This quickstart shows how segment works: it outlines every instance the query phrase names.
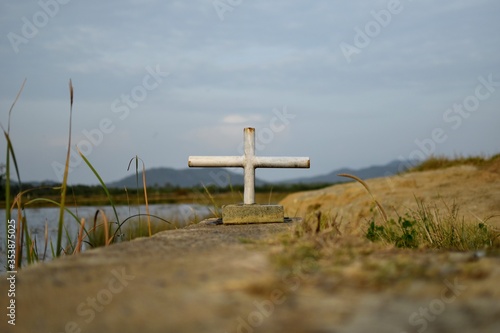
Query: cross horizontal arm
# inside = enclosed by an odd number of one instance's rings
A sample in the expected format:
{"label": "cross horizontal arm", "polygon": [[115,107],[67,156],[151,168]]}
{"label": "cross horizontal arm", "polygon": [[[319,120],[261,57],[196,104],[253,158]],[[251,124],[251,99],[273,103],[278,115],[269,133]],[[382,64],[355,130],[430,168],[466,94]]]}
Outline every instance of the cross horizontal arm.
{"label": "cross horizontal arm", "polygon": [[255,168],[310,168],[310,159],[307,157],[262,157],[254,156],[254,164]]}
{"label": "cross horizontal arm", "polygon": [[191,167],[244,167],[244,156],[190,156],[188,160],[188,166]]}
{"label": "cross horizontal arm", "polygon": [[244,204],[250,205],[255,203],[255,168],[310,168],[310,159],[307,157],[261,157],[255,155],[255,128],[244,128],[244,156],[190,156],[188,159],[188,167],[240,167],[244,168]]}

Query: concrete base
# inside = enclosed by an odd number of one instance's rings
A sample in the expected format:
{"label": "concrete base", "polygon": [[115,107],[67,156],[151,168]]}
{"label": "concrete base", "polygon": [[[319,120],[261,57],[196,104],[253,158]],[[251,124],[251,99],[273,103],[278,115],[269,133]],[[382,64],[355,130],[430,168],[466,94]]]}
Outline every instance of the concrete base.
{"label": "concrete base", "polygon": [[260,223],[284,223],[284,210],[282,205],[258,205],[260,204],[247,205],[241,204],[243,205],[227,205],[222,208],[222,222],[225,224],[237,224]]}

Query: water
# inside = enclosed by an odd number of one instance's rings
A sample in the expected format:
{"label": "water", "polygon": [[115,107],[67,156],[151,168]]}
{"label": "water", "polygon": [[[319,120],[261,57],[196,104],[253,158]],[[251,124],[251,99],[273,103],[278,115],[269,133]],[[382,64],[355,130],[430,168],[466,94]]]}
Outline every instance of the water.
{"label": "water", "polygon": [[[45,228],[46,223],[48,228],[49,244],[47,252],[50,252],[50,241],[56,246],[57,238],[59,211],[59,207],[45,207],[43,208],[26,208],[24,211],[31,237],[36,239],[38,252],[41,256],[44,250]],[[213,215],[208,206],[193,204],[156,204],[154,205],[149,205],[149,213],[154,216],[173,222],[180,226],[185,225],[195,220],[199,220]],[[84,218],[86,225],[86,229],[89,230],[93,224],[94,216],[97,210],[103,210],[99,214],[104,213],[110,222],[116,220],[112,206],[84,206],[82,207],[73,207],[69,208],[79,219]],[[121,206],[116,206],[117,213],[120,221],[124,221],[128,217],[139,214],[146,214],[146,209],[144,205],[139,207]],[[6,247],[5,223],[0,223],[0,271],[5,271]],[[79,223],[67,212],[65,212],[64,223],[72,239],[76,239],[79,228]],[[17,211],[12,211],[12,218],[16,220],[16,226],[20,226],[17,216]],[[5,220],[5,210],[0,208],[0,221]],[[152,223],[166,223],[152,216],[151,218]],[[148,217],[141,215],[141,221],[146,222]],[[64,233],[62,238],[66,239]],[[128,222],[123,225],[126,226]]]}

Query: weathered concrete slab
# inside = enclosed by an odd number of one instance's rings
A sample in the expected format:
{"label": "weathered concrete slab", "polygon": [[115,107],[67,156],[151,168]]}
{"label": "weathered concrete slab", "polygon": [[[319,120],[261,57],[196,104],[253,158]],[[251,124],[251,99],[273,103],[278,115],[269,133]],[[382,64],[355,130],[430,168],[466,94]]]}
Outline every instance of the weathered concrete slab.
{"label": "weathered concrete slab", "polygon": [[[152,237],[122,243],[26,268],[18,272],[16,287],[16,326],[8,325],[6,315],[0,321],[0,332],[203,332],[251,333],[258,332],[333,332],[337,333],[376,332],[409,332],[443,333],[466,332],[497,333],[500,328],[500,293],[497,287],[500,276],[500,258],[474,259],[471,254],[423,253],[419,251],[397,252],[388,250],[345,261],[345,256],[357,255],[347,236],[340,240],[338,257],[328,257],[329,264],[323,266],[330,271],[316,274],[307,261],[297,260],[291,269],[281,270],[273,260],[273,253],[287,252],[287,245],[266,241],[267,237],[273,237],[292,228],[295,222],[266,224],[225,225],[212,221],[177,230],[160,233]],[[438,278],[411,278],[412,271],[401,270],[396,279],[381,283],[381,288],[374,288],[365,277],[367,273],[373,274],[374,265],[382,260],[387,261],[387,271],[380,269],[379,282],[407,260],[421,262],[418,266],[430,271],[437,270]],[[0,279],[0,308],[6,312],[8,284],[4,274]],[[344,260],[343,266],[331,265],[334,260]],[[454,274],[461,271],[458,280]]]}
{"label": "weathered concrete slab", "polygon": [[261,205],[257,204],[247,205],[243,204],[241,205],[227,205],[222,208],[222,220],[224,224],[238,224],[261,223],[284,223],[284,208],[280,205]]}
{"label": "weathered concrete slab", "polygon": [[[257,225],[219,225],[211,221],[190,226],[184,229],[162,232],[150,238],[143,238],[98,249],[25,268],[18,272],[16,284],[16,326],[8,325],[4,314],[0,322],[0,332],[196,332],[233,331],[237,325],[237,313],[244,313],[247,306],[252,306],[252,295],[241,290],[252,284],[272,279],[272,270],[265,255],[258,251],[248,251],[249,242],[264,239],[279,232],[287,232],[297,220],[286,223]],[[0,307],[6,310],[8,285],[5,276],[1,276],[0,283],[1,298]]]}

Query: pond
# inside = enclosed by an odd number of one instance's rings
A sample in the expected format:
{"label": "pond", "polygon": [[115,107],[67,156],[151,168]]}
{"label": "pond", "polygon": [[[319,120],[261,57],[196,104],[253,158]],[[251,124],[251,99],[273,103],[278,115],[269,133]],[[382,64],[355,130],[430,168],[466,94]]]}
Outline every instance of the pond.
{"label": "pond", "polygon": [[[47,224],[49,242],[46,259],[51,259],[50,241],[55,248],[57,241],[59,211],[59,207],[45,207],[43,208],[25,208],[24,213],[26,219],[29,232],[31,236],[36,242],[37,250],[40,256],[44,253],[45,243],[45,229]],[[210,206],[194,204],[157,204],[148,206],[152,224],[170,224],[169,227],[181,226],[213,216]],[[69,210],[77,216],[78,220],[85,219],[86,230],[90,230],[93,226],[95,213],[99,210],[99,221],[102,222],[102,214],[104,213],[109,222],[116,222],[115,213],[111,206],[82,206],[80,207],[69,207]],[[119,220],[123,225],[124,228],[140,221],[146,228],[147,219],[146,214],[146,208],[143,204],[142,206],[115,206]],[[67,237],[66,232],[73,241],[78,237],[79,224],[75,218],[67,212],[65,212],[64,222],[65,230],[63,237],[65,245]],[[2,222],[0,229],[0,272],[5,271],[6,257],[6,231],[5,226]],[[16,220],[16,226],[19,226],[17,211],[12,211],[12,219]],[[5,210],[0,208],[0,219],[5,220]],[[116,227],[116,223],[112,224]]]}

